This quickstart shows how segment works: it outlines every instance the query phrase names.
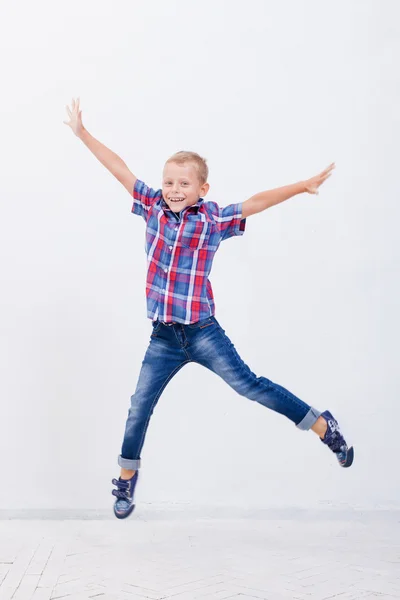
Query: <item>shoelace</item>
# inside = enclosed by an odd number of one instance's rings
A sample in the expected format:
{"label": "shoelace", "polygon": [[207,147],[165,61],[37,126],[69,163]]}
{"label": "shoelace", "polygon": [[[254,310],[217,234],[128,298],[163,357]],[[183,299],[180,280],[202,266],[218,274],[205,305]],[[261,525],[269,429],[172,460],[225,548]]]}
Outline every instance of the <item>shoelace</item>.
{"label": "shoelace", "polygon": [[121,500],[130,501],[129,491],[129,482],[121,481],[113,478],[112,483],[117,486],[118,490],[112,490],[112,495],[116,496],[117,498]]}
{"label": "shoelace", "polygon": [[337,423],[330,421],[328,424],[328,428],[325,439],[323,440],[333,452],[338,453],[347,452],[347,446],[340,430]]}
{"label": "shoelace", "polygon": [[333,433],[328,439],[328,444],[331,449],[335,452],[339,452],[341,448],[342,442],[341,436],[336,433]]}

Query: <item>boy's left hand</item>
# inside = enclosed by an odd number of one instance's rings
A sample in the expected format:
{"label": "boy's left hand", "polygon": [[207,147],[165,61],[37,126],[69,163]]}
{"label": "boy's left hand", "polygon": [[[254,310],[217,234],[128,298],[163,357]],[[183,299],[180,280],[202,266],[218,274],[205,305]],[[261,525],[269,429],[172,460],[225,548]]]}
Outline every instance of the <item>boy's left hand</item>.
{"label": "boy's left hand", "polygon": [[330,176],[332,172],[335,167],[335,163],[333,163],[323,171],[320,174],[305,181],[304,182],[304,191],[313,194],[318,194],[319,190],[318,189],[323,182]]}

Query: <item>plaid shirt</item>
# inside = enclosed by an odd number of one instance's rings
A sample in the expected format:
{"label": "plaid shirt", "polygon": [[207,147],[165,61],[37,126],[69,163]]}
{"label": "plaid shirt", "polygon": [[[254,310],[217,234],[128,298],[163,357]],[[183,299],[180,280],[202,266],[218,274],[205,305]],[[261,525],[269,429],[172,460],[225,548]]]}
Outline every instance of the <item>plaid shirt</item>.
{"label": "plaid shirt", "polygon": [[208,278],[211,270],[213,259],[221,241],[235,235],[243,235],[245,228],[246,219],[242,219],[242,203],[232,204],[222,208],[215,203],[200,198],[196,204],[186,208],[178,214],[171,211],[162,196],[162,190],[155,191],[147,186],[143,181],[137,180],[134,187],[132,212],[143,217],[146,223],[145,246],[148,266],[146,287],[147,309],[147,317],[169,323],[174,322],[188,324],[213,316],[215,312],[215,306],[211,284]]}

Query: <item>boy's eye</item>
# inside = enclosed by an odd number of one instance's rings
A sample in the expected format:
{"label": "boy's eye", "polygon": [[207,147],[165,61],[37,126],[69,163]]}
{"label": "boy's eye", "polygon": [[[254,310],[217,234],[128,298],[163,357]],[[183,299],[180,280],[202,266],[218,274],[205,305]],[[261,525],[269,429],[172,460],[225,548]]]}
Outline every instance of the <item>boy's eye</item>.
{"label": "boy's eye", "polygon": [[182,186],[183,184],[184,186],[189,184],[187,183],[189,182],[182,182]]}

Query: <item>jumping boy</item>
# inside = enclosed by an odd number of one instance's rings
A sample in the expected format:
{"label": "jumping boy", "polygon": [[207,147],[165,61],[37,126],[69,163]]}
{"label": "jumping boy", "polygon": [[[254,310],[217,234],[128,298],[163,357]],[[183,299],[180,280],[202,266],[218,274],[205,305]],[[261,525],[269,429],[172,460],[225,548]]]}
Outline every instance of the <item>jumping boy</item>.
{"label": "jumping boy", "polygon": [[148,262],[146,289],[147,315],[152,321],[152,331],[135,392],[132,397],[121,452],[117,460],[121,470],[119,480],[113,478],[114,511],[117,518],[126,518],[134,509],[134,492],[140,469],[140,457],[151,415],[166,385],[185,364],[195,362],[209,369],[221,377],[239,394],[287,417],[301,430],[313,430],[335,454],[341,467],[350,467],[353,461],[353,448],[347,445],[337,422],[329,411],[321,412],[310,406],[285,389],[262,376],[257,377],[243,361],[215,317],[214,297],[209,277],[214,256],[221,242],[229,237],[243,235],[247,217],[259,213],[300,193],[318,194],[319,187],[331,174],[336,165],[332,164],[318,175],[305,181],[256,194],[244,202],[221,207],[215,202],[205,202],[204,198],[209,190],[207,165],[205,160],[194,152],[179,152],[168,159],[164,167],[162,189],[154,190],[135,177],[121,159],[92,136],[84,127],[78,98],[67,111],[70,121],[64,121],[98,159],[122,184],[133,198],[132,212],[144,218],[146,225],[146,250]]}

